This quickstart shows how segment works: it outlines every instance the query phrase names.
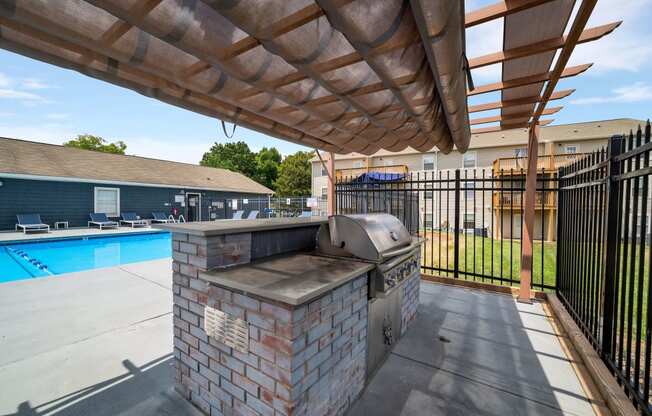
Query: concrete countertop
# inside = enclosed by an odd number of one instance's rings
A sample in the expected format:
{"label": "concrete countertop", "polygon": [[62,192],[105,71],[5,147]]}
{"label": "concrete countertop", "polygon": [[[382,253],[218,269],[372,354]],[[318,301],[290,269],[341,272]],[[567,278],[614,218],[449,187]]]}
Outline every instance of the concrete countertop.
{"label": "concrete countertop", "polygon": [[327,222],[327,217],[316,217],[296,218],[278,218],[243,220],[222,220],[186,223],[164,224],[157,224],[152,226],[175,233],[182,233],[206,237],[212,236],[251,232],[293,228],[318,225],[322,224]]}
{"label": "concrete countertop", "polygon": [[357,261],[352,261],[313,255],[309,253],[293,253],[286,255],[266,258],[256,262],[225,269],[217,269],[199,273],[199,278],[218,285],[238,290],[291,305],[301,305],[318,297],[322,294],[337,287],[374,268],[374,264]]}

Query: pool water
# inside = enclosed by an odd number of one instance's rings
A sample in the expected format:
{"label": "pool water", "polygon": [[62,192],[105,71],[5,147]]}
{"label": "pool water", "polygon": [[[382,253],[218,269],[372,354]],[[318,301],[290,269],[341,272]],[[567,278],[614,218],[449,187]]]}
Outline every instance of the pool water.
{"label": "pool water", "polygon": [[136,234],[117,236],[105,236],[0,245],[0,283],[18,280],[29,279],[79,271],[171,257],[171,235],[166,232],[154,232],[156,233]]}

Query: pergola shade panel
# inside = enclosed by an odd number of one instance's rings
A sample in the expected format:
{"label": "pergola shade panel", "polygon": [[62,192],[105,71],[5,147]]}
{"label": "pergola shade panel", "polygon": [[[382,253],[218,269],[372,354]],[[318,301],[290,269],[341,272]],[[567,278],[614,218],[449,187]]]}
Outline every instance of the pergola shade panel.
{"label": "pergola shade panel", "polygon": [[[235,123],[301,144],[339,153],[356,152],[371,154],[381,149],[398,151],[410,146],[423,152],[436,147],[446,153],[455,145],[463,151],[470,138],[465,90],[461,96],[443,74],[433,70],[427,55],[432,52],[432,41],[425,43],[410,2],[398,0],[379,2],[371,0],[211,1],[205,0],[64,0],[53,2],[34,0],[4,1],[0,11],[3,47],[116,84],[185,108]],[[463,47],[463,9],[448,18],[450,27],[459,28],[447,42],[449,48]],[[462,63],[455,55],[446,66],[464,86],[466,77]]]}

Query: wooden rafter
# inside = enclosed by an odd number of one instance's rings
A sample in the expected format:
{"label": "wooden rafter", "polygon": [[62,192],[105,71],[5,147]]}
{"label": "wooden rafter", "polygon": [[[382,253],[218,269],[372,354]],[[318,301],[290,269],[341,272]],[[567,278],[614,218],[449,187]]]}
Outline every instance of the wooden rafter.
{"label": "wooden rafter", "polygon": [[[524,112],[522,113],[518,113],[506,115],[501,115],[478,118],[470,120],[470,125],[485,124],[495,122],[503,122],[503,124],[511,122],[516,120],[526,122],[531,118],[532,114],[531,112]],[[543,114],[546,115],[550,115],[554,114],[558,112],[564,107],[561,106],[546,109]]]}
{"label": "wooden rafter", "polygon": [[[488,127],[475,129],[471,130],[471,134],[478,134],[496,132],[507,130],[510,130],[522,128],[525,129],[530,125],[526,122],[525,123],[509,124],[498,126]],[[545,126],[551,124],[555,119],[547,119],[545,120],[540,120],[539,126]]]}
{"label": "wooden rafter", "polygon": [[[550,39],[511,49],[473,58],[469,60],[469,67],[472,69],[478,68],[511,60],[525,57],[562,48],[566,44],[567,40],[566,36]],[[579,44],[597,40],[610,33],[618,27],[623,22],[616,22],[588,29],[582,32],[577,42]]]}
{"label": "wooden rafter", "polygon": [[[549,81],[553,76],[553,71],[514,79],[506,81],[493,83],[480,86],[468,92],[468,96],[472,96],[480,94],[503,90],[528,85]],[[575,76],[584,72],[590,68],[593,64],[585,64],[567,68],[562,72],[560,77],[563,78]]]}
{"label": "wooden rafter", "polygon": [[[370,84],[365,86],[342,92],[341,95],[345,95],[350,97],[354,97],[386,90],[388,88],[381,82]],[[304,105],[308,107],[326,104],[338,101],[340,99],[335,95],[328,95],[305,102]],[[400,86],[411,84],[415,81],[417,74],[410,74],[391,80],[395,85]],[[274,113],[278,114],[291,112],[297,110],[297,108],[292,106],[285,106],[274,110]]]}
{"label": "wooden rafter", "polygon": [[[117,20],[110,28],[105,31],[99,39],[99,41],[102,45],[111,46],[116,42],[134,26],[122,20]],[[133,7],[129,12],[137,19],[142,20],[155,8],[163,1],[161,0],[144,0]],[[80,61],[80,65],[87,65],[92,61],[92,57],[85,56]]]}
{"label": "wooden rafter", "polygon": [[508,15],[552,1],[553,0],[504,0],[474,11],[467,13],[465,17],[465,25],[467,28],[496,19],[504,17]]}
{"label": "wooden rafter", "polygon": [[[324,12],[315,2],[285,17],[265,28],[261,31],[265,38],[275,38],[280,36],[323,16]],[[251,36],[247,36],[226,48],[219,52],[220,59],[227,60],[234,58],[260,45],[260,42],[255,38]],[[182,72],[181,76],[187,78],[195,76],[211,67],[207,62],[200,60]],[[339,4],[342,6],[354,0],[341,0]]]}
{"label": "wooden rafter", "polygon": [[[541,100],[542,96],[533,96],[531,97],[519,98],[517,99],[500,101],[481,104],[468,106],[469,113],[472,113],[485,111],[512,107],[537,103]],[[575,92],[575,89],[569,89],[556,92],[552,94],[549,100],[556,100],[565,98]]]}
{"label": "wooden rafter", "polygon": [[551,74],[548,82],[542,95],[542,99],[537,105],[530,125],[535,126],[543,113],[546,105],[556,86],[560,78],[564,78],[564,73],[569,69],[563,69],[565,68],[576,45],[586,25],[598,0],[583,0],[579,8],[570,30],[567,36],[567,41],[558,56],[554,69],[549,73]]}

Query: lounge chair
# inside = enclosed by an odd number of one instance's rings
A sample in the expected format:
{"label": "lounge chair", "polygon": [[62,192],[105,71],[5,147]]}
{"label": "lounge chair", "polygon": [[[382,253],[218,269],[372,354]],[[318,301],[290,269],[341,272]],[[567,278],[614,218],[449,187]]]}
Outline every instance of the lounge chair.
{"label": "lounge chair", "polygon": [[239,210],[235,212],[234,211],[232,218],[234,220],[238,220],[242,219],[244,212],[243,210]]}
{"label": "lounge chair", "polygon": [[312,216],[312,212],[310,211],[302,211],[300,215],[297,217],[304,218],[308,218]]}
{"label": "lounge chair", "polygon": [[152,212],[152,217],[151,222],[158,223],[172,223],[177,222],[171,217],[166,217],[165,213],[161,212]]}
{"label": "lounge chair", "polygon": [[88,221],[88,227],[90,228],[92,225],[99,226],[100,230],[107,228],[119,228],[119,223],[108,219],[105,213],[90,213],[90,221]]}
{"label": "lounge chair", "polygon": [[121,213],[121,218],[120,223],[122,224],[124,223],[131,226],[133,228],[139,226],[147,226],[149,225],[147,221],[143,219],[139,219],[135,212],[131,212]]}
{"label": "lounge chair", "polygon": [[259,213],[259,211],[257,210],[254,210],[250,211],[247,217],[247,219],[256,219]]}
{"label": "lounge chair", "polygon": [[15,227],[17,231],[20,227],[26,235],[28,231],[45,231],[50,232],[50,227],[48,224],[44,224],[41,219],[39,214],[18,214],[17,219],[18,222]]}

